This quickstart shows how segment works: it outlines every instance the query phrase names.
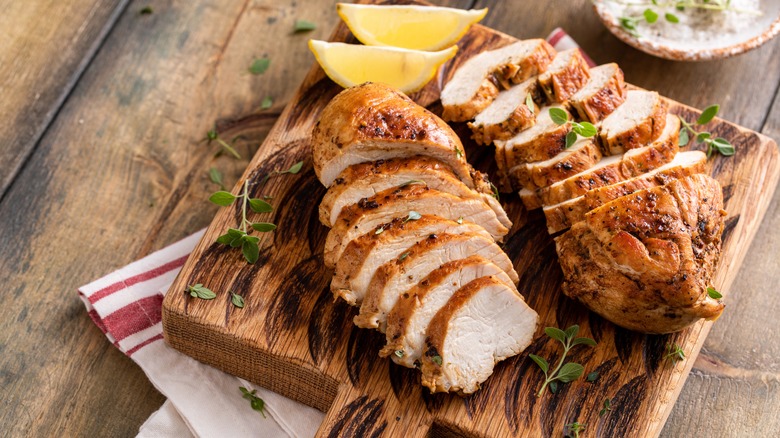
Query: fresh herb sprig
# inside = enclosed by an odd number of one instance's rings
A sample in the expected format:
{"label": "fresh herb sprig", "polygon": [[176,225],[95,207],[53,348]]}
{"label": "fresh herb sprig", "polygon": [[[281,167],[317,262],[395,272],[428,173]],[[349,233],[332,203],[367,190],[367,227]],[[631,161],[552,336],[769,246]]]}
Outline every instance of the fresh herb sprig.
{"label": "fresh herb sprig", "polygon": [[584,373],[584,367],[577,363],[569,362],[564,364],[566,356],[571,349],[578,345],[596,346],[596,341],[586,337],[576,337],[579,330],[579,325],[573,325],[564,331],[554,327],[549,327],[545,328],[545,332],[549,337],[558,341],[562,344],[564,350],[555,368],[551,372],[549,363],[544,358],[530,353],[529,356],[541,369],[544,372],[545,380],[536,397],[541,397],[546,387],[553,384],[557,387],[557,382],[566,383],[576,380]]}
{"label": "fresh herb sprig", "polygon": [[295,20],[294,27],[294,32],[297,33],[306,32],[311,31],[316,29],[316,24],[310,21],[304,20]]}
{"label": "fresh herb sprig", "polygon": [[214,204],[225,207],[232,205],[236,200],[240,200],[242,216],[239,228],[229,228],[226,234],[219,236],[216,241],[222,244],[228,245],[234,248],[241,247],[245,259],[251,264],[255,263],[259,257],[259,238],[255,236],[249,235],[249,230],[253,229],[259,232],[268,232],[277,229],[275,224],[263,222],[252,222],[247,219],[247,208],[257,213],[268,213],[273,211],[273,207],[267,202],[261,199],[249,197],[249,180],[247,179],[244,184],[243,192],[238,196],[226,191],[217,191],[208,198]]}
{"label": "fresh herb sprig", "polygon": [[[577,122],[571,121],[571,129],[567,134],[565,138],[565,149],[571,147],[577,140],[579,135],[580,136],[588,138],[595,136],[597,133],[597,128],[592,124],[588,122]],[[554,123],[560,126],[564,125],[570,121],[568,112],[560,108],[554,107],[549,110],[550,116]]]}
{"label": "fresh herb sprig", "polygon": [[212,143],[210,142],[216,141],[221,147],[235,158],[240,160],[242,157],[236,150],[233,146],[220,137],[216,129],[215,128],[208,131],[204,140],[206,140],[208,145]]}
{"label": "fresh herb sprig", "polygon": [[674,343],[668,343],[667,346],[667,351],[665,356],[665,359],[671,360],[674,363],[684,360],[686,356],[682,348],[678,344]]}
{"label": "fresh herb sprig", "polygon": [[[685,146],[689,143],[691,138],[695,139],[697,143],[703,143],[707,145],[707,156],[709,157],[716,151],[722,155],[727,156],[732,156],[736,152],[734,147],[727,139],[720,137],[713,138],[711,132],[702,131],[700,132],[694,129],[693,124],[686,121],[680,116],[678,116],[682,125],[679,135],[679,147]],[[694,125],[702,125],[711,121],[719,113],[719,104],[709,106],[705,109],[696,121]]]}
{"label": "fresh herb sprig", "polygon": [[580,432],[586,431],[586,424],[582,424],[576,421],[572,423],[565,425],[565,433],[566,431],[565,437],[572,438],[580,438]]}
{"label": "fresh herb sprig", "polygon": [[252,409],[259,412],[266,418],[266,416],[264,412],[265,408],[265,401],[256,395],[256,390],[249,391],[246,387],[239,387],[242,394],[242,398],[249,400],[251,405]]}
{"label": "fresh herb sprig", "polygon": [[264,177],[259,184],[264,184],[268,179],[274,176],[285,174],[296,174],[300,172],[304,163],[303,161],[299,161],[291,166],[291,167],[283,171],[275,170],[264,176]]}

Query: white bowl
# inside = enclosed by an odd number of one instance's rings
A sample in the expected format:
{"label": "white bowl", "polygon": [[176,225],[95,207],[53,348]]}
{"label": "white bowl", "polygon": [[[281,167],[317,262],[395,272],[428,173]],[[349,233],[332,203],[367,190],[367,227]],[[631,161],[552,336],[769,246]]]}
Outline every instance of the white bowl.
{"label": "white bowl", "polygon": [[[671,60],[700,61],[725,58],[743,53],[758,47],[776,36],[780,31],[780,0],[760,0],[761,17],[744,13],[740,19],[751,20],[749,25],[735,26],[733,29],[722,25],[714,25],[694,30],[685,24],[686,19],[685,12],[671,11],[681,19],[680,23],[667,23],[662,13],[656,23],[641,28],[639,36],[633,35],[620,25],[620,17],[615,15],[616,5],[615,0],[593,0],[594,9],[609,30],[622,41],[636,48],[652,55]],[[643,8],[639,7],[632,16],[641,15]],[[707,11],[711,14],[723,13],[718,11]],[[624,0],[619,0],[618,4],[627,2]],[[683,26],[683,28],[673,28],[673,26]],[[694,34],[695,38],[690,37]]]}

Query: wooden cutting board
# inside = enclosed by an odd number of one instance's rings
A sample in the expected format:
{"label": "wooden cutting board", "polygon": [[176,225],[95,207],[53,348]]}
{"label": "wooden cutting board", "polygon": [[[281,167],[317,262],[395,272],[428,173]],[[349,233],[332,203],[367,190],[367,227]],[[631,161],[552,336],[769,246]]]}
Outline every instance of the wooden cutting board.
{"label": "wooden cutting board", "polygon": [[[553,244],[540,211],[527,214],[516,195],[503,195],[501,199],[515,225],[504,247],[521,278],[519,289],[543,321],[533,343],[524,353],[500,363],[480,391],[469,397],[429,393],[419,385],[419,373],[377,357],[385,336],[373,330],[358,329],[351,322],[357,311],[342,301],[334,301],[328,287],[332,273],[322,265],[322,249],[328,229],[318,222],[317,206],[325,192],[311,166],[309,134],[323,107],[340,90],[315,64],[232,192],[236,194],[248,178],[252,197],[271,196],[275,211],[252,219],[275,222],[280,228],[260,237],[261,257],[255,265],[246,264],[240,251],[214,242],[221,233],[239,223],[241,214],[237,206],[221,209],[166,295],[163,306],[164,337],[171,346],[199,360],[328,413],[317,436],[403,436],[407,438],[429,436],[563,436],[564,425],[576,421],[587,424],[586,436],[646,437],[659,434],[712,324],[703,321],[680,333],[655,337],[619,329],[561,293],[562,276]],[[729,139],[737,149],[733,157],[714,156],[709,162],[710,172],[723,186],[727,215],[721,263],[712,283],[726,295],[726,313],[734,301],[728,298],[728,289],[759,226],[780,176],[777,144],[768,137],[717,119],[707,127],[715,134]],[[544,376],[526,354],[533,353],[554,360],[560,352],[559,344],[541,333],[544,326],[566,327],[579,323],[582,335],[595,338],[598,346],[574,348],[570,360],[584,364],[587,373],[599,371],[599,378],[590,384],[582,378],[540,398],[535,396]],[[477,25],[461,41],[458,56],[443,68],[441,77],[447,79],[464,60],[478,52],[510,43],[514,38]],[[466,126],[456,125],[472,163],[479,169],[493,173],[493,148],[479,148],[468,142]],[[439,85],[435,80],[412,98],[439,114]],[[211,302],[192,298],[185,292],[187,285],[202,283],[219,295]],[[663,358],[668,343],[680,344],[688,357],[677,364]],[[263,185],[262,178],[271,171],[285,169],[302,160],[306,163],[299,174],[272,177]],[[669,100],[670,111],[693,121],[699,112]],[[356,42],[342,23],[334,33],[332,40]],[[231,303],[229,290],[244,295],[246,307],[238,310]],[[611,398],[612,410],[601,417],[599,413],[605,399]]]}

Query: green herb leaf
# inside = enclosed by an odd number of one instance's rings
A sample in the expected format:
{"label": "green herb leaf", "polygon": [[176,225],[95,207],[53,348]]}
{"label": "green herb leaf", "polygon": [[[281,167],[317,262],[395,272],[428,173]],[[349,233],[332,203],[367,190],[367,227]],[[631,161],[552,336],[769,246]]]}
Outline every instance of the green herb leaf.
{"label": "green herb leaf", "polygon": [[599,416],[603,416],[607,412],[611,411],[611,399],[608,398],[604,400],[603,404],[603,408],[599,411]]}
{"label": "green herb leaf", "polygon": [[288,169],[284,171],[278,172],[281,174],[296,174],[300,172],[304,163],[303,161],[299,161],[293,165]]}
{"label": "green herb leaf", "polygon": [[258,260],[259,256],[259,248],[257,242],[249,239],[244,239],[242,246],[242,252],[244,256],[248,263],[253,264]]}
{"label": "green herb leaf", "polygon": [[431,361],[440,366],[442,365],[442,359],[440,355],[436,355],[431,358]]}
{"label": "green herb leaf", "polygon": [[463,157],[463,151],[459,148],[456,145],[455,150],[456,154],[459,158]]}
{"label": "green herb leaf", "polygon": [[405,357],[404,356],[404,351],[402,350],[395,350],[394,354],[398,357],[401,358]]}
{"label": "green herb leaf", "polygon": [[400,261],[402,261],[407,258],[410,254],[409,252],[405,252],[401,254],[398,259]]}
{"label": "green herb leaf", "polygon": [[550,381],[549,384],[549,386],[551,393],[556,394],[558,390],[558,382],[554,381]]}
{"label": "green herb leaf", "polygon": [[721,155],[727,156],[731,156],[735,154],[735,149],[733,145],[725,139],[721,137],[719,137],[712,140],[712,146],[716,148]]}
{"label": "green herb leaf", "polygon": [[253,198],[249,200],[250,207],[254,212],[261,213],[267,213],[273,211],[273,207],[267,202],[261,199],[257,198]]}
{"label": "green herb leaf", "polygon": [[152,7],[148,6],[144,7],[139,11],[140,16],[141,15],[149,15],[153,13],[153,11]]}
{"label": "green herb leaf", "polygon": [[670,359],[673,362],[677,362],[685,359],[685,354],[683,350],[679,345],[675,343],[676,344],[668,343],[667,346],[667,353],[665,356],[666,359]]}
{"label": "green herb leaf", "polygon": [[666,13],[665,16],[665,18],[668,22],[673,23],[679,23],[679,18],[675,15],[671,13]]}
{"label": "green herb leaf", "polygon": [[565,334],[568,339],[570,339],[574,338],[577,334],[579,330],[579,326],[575,324],[569,327],[565,330]]}
{"label": "green herb leaf", "polygon": [[576,421],[573,423],[565,425],[565,431],[567,431],[565,436],[571,438],[579,438],[581,432],[586,430],[586,424],[582,424]]}
{"label": "green herb leaf", "polygon": [[596,341],[590,338],[584,337],[578,337],[580,338],[576,338],[572,341],[571,346],[580,345],[584,345],[593,346],[597,345]]}
{"label": "green herb leaf", "polygon": [[709,139],[710,139],[711,135],[709,132],[701,132],[696,135],[696,141],[699,142],[703,142]]}
{"label": "green herb leaf", "polygon": [[209,201],[217,205],[222,206],[230,206],[234,202],[237,197],[234,195],[226,191],[219,191],[214,193],[209,197]]}
{"label": "green herb leaf", "polygon": [[597,380],[599,376],[599,372],[597,371],[593,371],[586,376],[586,381],[589,382],[593,382]]}
{"label": "green herb leaf", "polygon": [[243,308],[245,304],[243,297],[233,292],[231,292],[231,301],[234,306],[238,308]]}
{"label": "green herb leaf", "polygon": [[578,139],[577,135],[578,134],[573,131],[569,131],[566,136],[565,139],[565,148],[567,149],[571,147],[577,140]]}
{"label": "green herb leaf", "polygon": [[246,399],[250,401],[250,405],[252,409],[260,412],[265,419],[264,406],[264,401],[256,395],[256,390],[252,390],[250,393],[245,387],[239,387],[242,393],[242,398]]}
{"label": "green herb leaf", "polygon": [[384,232],[384,228],[385,227],[381,226],[375,231],[375,235],[378,235]]}
{"label": "green herb leaf", "polygon": [[205,300],[210,300],[216,298],[216,294],[212,291],[199,283],[191,286],[188,286],[188,290],[191,296],[199,298]]}
{"label": "green herb leaf", "polygon": [[262,232],[268,232],[273,231],[278,228],[277,227],[276,225],[272,223],[259,222],[257,223],[252,223],[252,228],[257,231]]}
{"label": "green herb leaf", "polygon": [[411,220],[418,220],[421,218],[421,214],[415,211],[410,211],[408,215],[408,216],[404,222],[407,222]]}
{"label": "green herb leaf", "polygon": [[680,147],[684,147],[688,144],[690,140],[689,139],[688,130],[685,128],[681,128],[680,132],[679,133],[679,141],[678,143]]}
{"label": "green herb leaf", "polygon": [[588,122],[581,122],[577,123],[573,126],[573,130],[579,135],[587,138],[595,136],[597,133],[597,128],[592,124]]}
{"label": "green herb leaf", "polygon": [[714,299],[720,299],[723,297],[721,293],[712,287],[707,287],[707,292],[708,296]]}
{"label": "green herb leaf", "polygon": [[563,365],[560,369],[557,375],[557,380],[566,383],[578,379],[582,375],[584,371],[584,367],[579,364],[570,362]]}
{"label": "green herb leaf", "polygon": [[492,195],[495,199],[500,201],[500,196],[498,188],[491,182],[489,182],[490,187],[492,192]]}
{"label": "green herb leaf", "polygon": [[303,20],[296,20],[294,27],[294,31],[295,33],[311,31],[316,29],[316,24],[309,21]]}
{"label": "green herb leaf", "polygon": [[566,343],[567,336],[565,332],[555,327],[546,327],[544,330],[547,335],[548,336],[562,343]]}
{"label": "green herb leaf", "polygon": [[539,356],[533,354],[529,354],[529,356],[542,370],[545,374],[547,374],[549,370],[549,365],[547,361],[543,358]]}
{"label": "green herb leaf", "polygon": [[224,190],[223,180],[223,176],[221,172],[217,169],[215,167],[211,167],[208,172],[211,183],[212,182],[215,184],[219,185],[222,190]]}
{"label": "green herb leaf", "polygon": [[232,241],[234,238],[228,234],[224,234],[224,235],[219,236],[216,240],[217,243],[229,245]]}
{"label": "green herb leaf", "polygon": [[697,120],[696,124],[700,125],[705,124],[712,120],[719,112],[719,105],[715,104],[710,106],[705,109]]}
{"label": "green herb leaf", "polygon": [[462,224],[463,222],[463,218],[462,216],[458,218],[457,222],[458,224]]}
{"label": "green herb leaf", "polygon": [[554,123],[558,125],[563,125],[567,123],[569,119],[566,111],[558,107],[554,107],[549,109],[549,114]]}
{"label": "green herb leaf", "polygon": [[249,68],[249,72],[254,75],[258,75],[262,74],[269,68],[270,64],[270,58],[260,58],[258,59],[254,59]]}
{"label": "green herb leaf", "polygon": [[415,184],[419,184],[426,185],[427,187],[427,183],[425,181],[419,180],[412,180],[405,182],[398,187],[404,187]]}
{"label": "green herb leaf", "polygon": [[535,112],[535,106],[534,102],[530,93],[528,93],[525,100],[525,104],[532,114],[536,113]]}
{"label": "green herb leaf", "polygon": [[643,13],[643,15],[646,21],[650,24],[655,23],[658,19],[659,17],[657,13],[651,9],[647,8]]}
{"label": "green herb leaf", "polygon": [[260,110],[266,110],[272,107],[273,103],[273,101],[271,97],[270,96],[266,96],[261,102]]}

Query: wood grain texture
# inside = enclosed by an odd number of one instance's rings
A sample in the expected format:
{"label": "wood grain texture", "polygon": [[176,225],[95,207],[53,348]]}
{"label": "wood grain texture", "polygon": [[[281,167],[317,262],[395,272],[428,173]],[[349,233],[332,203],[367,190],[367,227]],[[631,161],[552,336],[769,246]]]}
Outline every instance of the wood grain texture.
{"label": "wood grain texture", "polygon": [[[163,401],[139,368],[108,343],[75,297],[75,288],[208,225],[217,209],[204,200],[215,187],[204,176],[211,165],[223,170],[228,185],[237,180],[247,163],[210,155],[217,149],[198,142],[215,122],[228,139],[243,133],[247,139],[238,146],[247,157],[254,152],[302,81],[312,60],[304,41],[309,38],[325,38],[338,20],[331,1],[171,2],[131,2],[93,60],[79,60],[89,67],[63,105],[37,102],[39,112],[54,115],[37,147],[0,202],[0,274],[9,286],[0,290],[0,383],[4,396],[0,404],[0,430],[7,436],[133,436],[143,422]],[[662,436],[767,436],[780,428],[780,389],[776,383],[780,368],[780,338],[764,334],[777,315],[776,285],[780,280],[777,252],[780,241],[780,194],[779,190],[728,297],[729,307],[712,330]],[[713,102],[722,103],[723,116],[780,139],[780,101],[776,97],[780,38],[753,52],[727,61],[696,64],[662,61],[630,49],[606,32],[590,11],[586,0],[551,0],[547,2],[493,2],[484,23],[519,36],[542,36],[557,25],[568,29],[594,59],[601,62],[630,59],[627,78],[637,85],[660,88],[668,97],[701,107]],[[0,58],[9,59],[10,39],[29,38],[59,21],[58,14],[19,15],[16,10],[33,2],[11,2],[0,19],[11,22],[0,34]],[[320,294],[310,329],[326,335],[311,342],[310,351],[320,359],[329,356],[325,339],[349,328],[345,320],[348,306],[331,307],[329,294]],[[38,77],[42,84],[61,79],[65,71],[50,67],[79,46],[73,43],[63,52],[60,38],[51,37],[38,50],[54,45],[57,56],[44,56],[46,70],[31,62],[0,65],[24,77]],[[253,57],[268,55],[273,63],[265,75],[256,77],[244,73]],[[296,18],[310,19],[319,25],[315,32],[295,36],[287,33]],[[256,109],[266,94],[274,98],[272,110],[261,112]],[[36,97],[29,89],[21,93],[23,105]],[[139,17],[138,10],[149,4],[153,15]],[[471,1],[451,1],[444,4],[467,8]],[[403,381],[405,373],[394,373],[394,382]],[[447,430],[434,424],[434,437]],[[22,148],[21,143],[3,144],[3,148]],[[10,129],[30,130],[30,122]],[[0,165],[0,177],[7,178],[7,168]]]}
{"label": "wood grain texture", "polygon": [[127,4],[127,0],[112,0],[108,1],[82,0],[64,2],[47,0],[29,0],[25,1],[0,1],[0,30],[0,89],[3,97],[0,101],[0,119],[3,123],[0,127],[0,199],[36,144],[120,14]]}
{"label": "wood grain texture", "polygon": [[[520,290],[543,321],[541,326],[565,327],[577,323],[600,343],[596,348],[575,350],[571,359],[600,372],[597,382],[578,381],[564,386],[557,393],[534,397],[543,376],[528,358],[528,352],[553,358],[559,348],[539,331],[533,344],[522,354],[501,363],[479,392],[466,398],[449,395],[430,395],[419,387],[417,371],[399,368],[375,356],[384,341],[381,334],[356,328],[349,323],[356,311],[340,302],[331,302],[328,287],[331,273],[322,266],[322,245],[327,230],[318,224],[316,202],[324,192],[310,166],[309,134],[319,112],[338,89],[317,67],[311,71],[236,187],[248,179],[251,196],[269,195],[284,200],[269,219],[281,226],[274,234],[261,236],[261,259],[256,265],[245,264],[239,251],[213,242],[225,229],[236,224],[241,212],[234,206],[220,211],[165,298],[162,316],[168,343],[199,359],[318,408],[328,410],[318,436],[426,436],[433,428],[435,434],[475,436],[561,436],[565,424],[575,421],[588,424],[594,436],[658,436],[712,324],[701,322],[678,334],[648,337],[617,328],[560,294],[561,275],[553,244],[540,214],[526,215],[515,196],[505,200],[516,226],[505,247],[521,277]],[[764,214],[780,174],[780,158],[773,140],[719,120],[711,125],[713,132],[734,142],[738,152],[733,158],[715,157],[710,163],[710,171],[724,186],[727,221],[721,265],[712,282],[726,293]],[[461,41],[459,54],[444,73],[447,78],[469,55],[507,43],[512,39],[483,27],[476,27]],[[219,294],[215,301],[192,300],[185,292],[187,284],[203,283]],[[284,168],[300,160],[308,162],[300,174],[259,183],[271,170]],[[674,364],[663,359],[667,343],[681,344],[690,360]],[[492,160],[490,148],[467,147],[472,161],[484,170]],[[435,111],[438,84],[430,84],[415,98]],[[248,305],[239,311],[230,305],[228,289],[242,294]],[[698,114],[689,108],[670,101],[672,111],[690,120]],[[600,418],[598,413],[605,398],[612,398],[614,411]],[[334,37],[337,41],[350,38],[344,26],[340,26]]]}

